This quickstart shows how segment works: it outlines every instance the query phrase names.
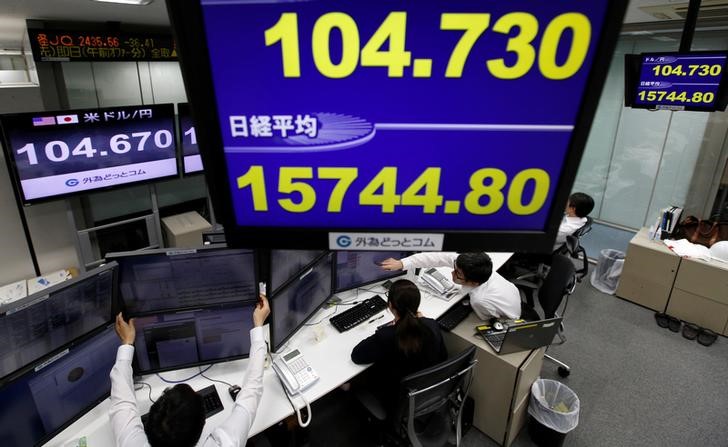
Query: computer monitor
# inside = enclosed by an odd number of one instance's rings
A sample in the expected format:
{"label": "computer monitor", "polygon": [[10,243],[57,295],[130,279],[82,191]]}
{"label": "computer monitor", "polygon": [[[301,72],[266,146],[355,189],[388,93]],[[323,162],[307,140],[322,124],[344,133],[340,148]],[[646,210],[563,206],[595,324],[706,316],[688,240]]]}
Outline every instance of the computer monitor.
{"label": "computer monitor", "polygon": [[38,446],[54,436],[110,395],[110,383],[109,374],[114,364],[119,340],[115,333],[112,325],[108,325],[68,345],[59,353],[42,358],[15,374],[10,381],[0,388],[0,400],[2,407],[0,414],[0,443],[4,446]]}
{"label": "computer monitor", "polygon": [[400,259],[409,255],[409,252],[401,251],[337,251],[336,274],[336,292],[355,288],[406,274],[406,271],[387,271],[381,268],[380,264],[385,260],[389,258]]}
{"label": "computer monitor", "polygon": [[323,255],[307,269],[286,284],[270,297],[271,312],[270,333],[273,350],[278,351],[300,326],[306,322],[328,299],[332,294],[332,273],[334,252],[330,252]]}
{"label": "computer monitor", "polygon": [[255,256],[253,250],[213,247],[209,248],[176,250],[172,249],[163,249],[134,252],[112,253],[106,256],[106,260],[113,259],[119,263],[119,275],[120,305],[126,316],[134,316],[164,312],[170,310],[194,309],[199,307],[224,303],[257,300],[257,284],[255,270]]}
{"label": "computer monitor", "polygon": [[268,287],[269,293],[273,293],[290,279],[297,276],[310,264],[325,252],[322,250],[271,250],[270,259],[270,277]]}
{"label": "computer monitor", "polygon": [[48,288],[22,299],[0,307],[0,385],[3,378],[36,360],[49,354],[67,344],[112,321],[112,304],[117,287],[117,263],[111,263],[79,276]]}
{"label": "computer monitor", "polygon": [[225,361],[247,357],[250,350],[250,341],[249,332],[253,326],[252,315],[258,300],[250,299],[241,303],[228,303],[191,310],[162,313],[135,318],[136,337],[135,344],[135,358],[134,369],[136,374],[145,374]]}

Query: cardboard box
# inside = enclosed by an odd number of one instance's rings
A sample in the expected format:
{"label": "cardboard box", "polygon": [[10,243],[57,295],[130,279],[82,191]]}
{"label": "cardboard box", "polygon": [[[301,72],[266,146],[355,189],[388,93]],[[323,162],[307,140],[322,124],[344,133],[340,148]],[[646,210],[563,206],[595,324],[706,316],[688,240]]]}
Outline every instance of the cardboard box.
{"label": "cardboard box", "polygon": [[202,247],[202,233],[211,229],[211,224],[204,219],[196,212],[193,211],[163,218],[162,219],[162,225],[164,229],[168,247],[187,248]]}

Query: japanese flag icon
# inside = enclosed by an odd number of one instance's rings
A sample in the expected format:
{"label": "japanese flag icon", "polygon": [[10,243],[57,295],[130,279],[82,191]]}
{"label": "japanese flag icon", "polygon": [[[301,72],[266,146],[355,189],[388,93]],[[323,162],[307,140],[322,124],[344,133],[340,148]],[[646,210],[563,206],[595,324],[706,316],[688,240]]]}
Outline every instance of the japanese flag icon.
{"label": "japanese flag icon", "polygon": [[77,123],[79,122],[78,115],[76,114],[73,114],[69,115],[60,115],[56,116],[56,120],[57,124],[72,124]]}

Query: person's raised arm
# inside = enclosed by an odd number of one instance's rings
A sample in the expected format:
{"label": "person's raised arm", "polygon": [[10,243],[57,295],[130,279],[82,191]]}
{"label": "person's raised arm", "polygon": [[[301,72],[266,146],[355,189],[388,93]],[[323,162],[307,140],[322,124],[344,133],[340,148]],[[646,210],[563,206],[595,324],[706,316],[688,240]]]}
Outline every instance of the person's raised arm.
{"label": "person's raised arm", "polygon": [[245,445],[252,424],[263,392],[263,377],[266,348],[262,327],[271,311],[267,298],[261,294],[259,303],[253,313],[253,322],[255,327],[250,331],[251,344],[249,360],[241,390],[237,397],[231,414],[224,423],[213,431],[205,446],[215,445],[234,446]]}
{"label": "person's raised arm", "polygon": [[379,265],[385,270],[391,271],[402,270],[408,270],[414,268],[445,267],[453,267],[456,258],[458,254],[454,252],[421,252],[398,260],[391,258],[385,260]]}
{"label": "person's raised arm", "polygon": [[132,361],[134,353],[135,330],[133,318],[128,323],[123,320],[122,315],[117,314],[115,324],[115,330],[122,343],[117,350],[116,362],[110,373],[111,385],[110,402],[111,400],[110,417],[113,435],[117,446],[141,446],[146,444],[147,440],[139,414],[134,389],[133,380]]}
{"label": "person's raised arm", "polygon": [[402,270],[403,268],[403,263],[399,260],[392,258],[388,258],[381,262],[380,265],[381,268],[387,271],[393,271]]}

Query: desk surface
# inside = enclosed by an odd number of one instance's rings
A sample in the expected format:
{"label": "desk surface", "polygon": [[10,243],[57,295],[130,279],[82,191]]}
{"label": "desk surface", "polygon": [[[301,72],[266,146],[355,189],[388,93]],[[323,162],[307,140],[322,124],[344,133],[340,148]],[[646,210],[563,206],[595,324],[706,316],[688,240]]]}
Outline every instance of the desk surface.
{"label": "desk surface", "polygon": [[[330,317],[346,310],[348,305],[319,310],[286,344],[280,352],[287,352],[294,348],[299,349],[308,363],[316,370],[321,379],[303,393],[309,402],[315,401],[362,372],[368,367],[352,363],[350,356],[352,349],[363,339],[373,334],[378,326],[393,318],[389,311],[385,311],[385,317],[372,324],[364,323],[344,333],[339,333],[328,321]],[[109,422],[110,402],[108,398],[44,445],[53,446],[75,447],[79,438],[85,436],[89,447],[114,445]],[[272,368],[266,366],[264,374],[264,392],[249,437],[257,434],[281,421],[294,413]],[[233,361],[215,364],[204,374],[208,377],[234,384],[241,384],[247,364],[247,358]],[[459,300],[461,294],[446,301],[423,290],[420,310],[426,317],[437,318]],[[207,419],[202,437],[223,422],[230,412],[233,403],[227,391],[227,385],[214,383],[225,408],[222,412]],[[368,298],[378,290],[383,295],[384,289],[374,284],[365,290],[359,289],[336,294],[344,301]],[[198,373],[201,369],[194,367],[159,374],[167,380],[183,380]],[[154,374],[141,379],[152,386],[152,397],[156,400],[166,387],[170,386]],[[148,387],[144,387],[136,392],[138,407],[141,414],[146,413],[151,406]],[[494,271],[501,267],[510,257],[512,253],[490,253]],[[196,390],[209,386],[212,382],[200,376],[184,381]],[[299,398],[293,398],[296,405],[303,408],[304,402]],[[414,281],[414,275],[411,271],[406,277]],[[501,357],[506,361],[509,356],[519,355],[511,354]],[[451,269],[442,268],[449,275]]]}

